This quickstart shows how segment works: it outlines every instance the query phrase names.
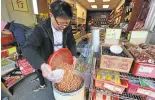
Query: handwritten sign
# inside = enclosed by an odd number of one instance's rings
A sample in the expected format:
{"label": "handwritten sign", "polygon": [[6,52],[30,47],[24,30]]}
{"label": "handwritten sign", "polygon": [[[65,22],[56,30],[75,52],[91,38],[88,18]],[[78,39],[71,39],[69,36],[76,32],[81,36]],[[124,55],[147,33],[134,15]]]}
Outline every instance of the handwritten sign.
{"label": "handwritten sign", "polygon": [[131,34],[130,43],[137,44],[145,43],[146,39],[147,39],[148,31],[132,31]]}
{"label": "handwritten sign", "polygon": [[119,39],[120,39],[121,31],[121,29],[106,29],[106,38]]}
{"label": "handwritten sign", "polygon": [[106,44],[118,44],[119,42],[120,37],[121,33],[121,29],[106,29],[105,43]]}
{"label": "handwritten sign", "polygon": [[28,9],[27,0],[11,0],[12,5],[13,9],[13,10],[18,11],[24,12],[28,12]]}
{"label": "handwritten sign", "polygon": [[116,71],[125,72],[129,72],[131,65],[133,61],[133,59],[120,57],[112,56],[105,55],[101,56],[101,63],[100,67],[104,69],[108,69]]}

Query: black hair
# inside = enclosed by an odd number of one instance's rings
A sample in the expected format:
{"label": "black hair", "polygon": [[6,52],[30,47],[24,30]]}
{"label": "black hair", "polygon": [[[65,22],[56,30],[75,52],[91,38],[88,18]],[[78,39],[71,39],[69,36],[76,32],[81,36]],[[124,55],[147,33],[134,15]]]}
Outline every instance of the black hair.
{"label": "black hair", "polygon": [[71,19],[73,15],[72,8],[73,7],[69,6],[71,5],[66,2],[59,0],[57,0],[50,5],[50,9],[51,13],[54,15],[55,19],[56,17],[69,18]]}

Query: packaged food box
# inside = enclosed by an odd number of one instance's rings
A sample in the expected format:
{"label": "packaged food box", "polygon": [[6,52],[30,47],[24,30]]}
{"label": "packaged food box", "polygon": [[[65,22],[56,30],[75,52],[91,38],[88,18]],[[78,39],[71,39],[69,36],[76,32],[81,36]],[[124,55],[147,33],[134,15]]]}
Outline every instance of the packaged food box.
{"label": "packaged food box", "polygon": [[100,68],[105,69],[116,71],[128,73],[129,72],[133,62],[133,58],[131,54],[126,50],[124,46],[120,46],[123,48],[123,52],[122,53],[118,55],[111,53],[111,51],[109,49],[111,45],[103,44],[101,47],[101,55]]}

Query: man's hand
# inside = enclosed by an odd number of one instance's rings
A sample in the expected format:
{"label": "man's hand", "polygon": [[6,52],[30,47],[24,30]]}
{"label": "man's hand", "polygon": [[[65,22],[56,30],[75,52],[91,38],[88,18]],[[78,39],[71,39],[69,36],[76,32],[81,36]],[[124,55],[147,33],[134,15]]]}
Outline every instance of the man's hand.
{"label": "man's hand", "polygon": [[42,75],[50,81],[51,81],[49,78],[49,77],[52,72],[51,66],[47,65],[49,64],[44,63],[41,65]]}

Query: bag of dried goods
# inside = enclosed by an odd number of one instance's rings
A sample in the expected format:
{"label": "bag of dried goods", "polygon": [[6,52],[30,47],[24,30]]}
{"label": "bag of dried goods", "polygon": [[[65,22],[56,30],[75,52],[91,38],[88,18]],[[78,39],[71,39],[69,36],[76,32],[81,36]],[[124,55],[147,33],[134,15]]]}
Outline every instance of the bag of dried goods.
{"label": "bag of dried goods", "polygon": [[143,49],[146,49],[150,47],[150,44],[142,43],[138,45],[140,46],[139,47]]}
{"label": "bag of dried goods", "polygon": [[129,43],[125,43],[124,46],[126,49],[134,48],[137,49],[138,47],[139,46]]}
{"label": "bag of dried goods", "polygon": [[151,46],[147,49],[146,50],[146,51],[149,55],[153,57],[155,61],[155,46]]}
{"label": "bag of dried goods", "polygon": [[136,61],[146,63],[154,64],[155,61],[154,60],[150,55],[143,50],[141,49],[134,49],[132,48],[128,50],[132,55]]}

